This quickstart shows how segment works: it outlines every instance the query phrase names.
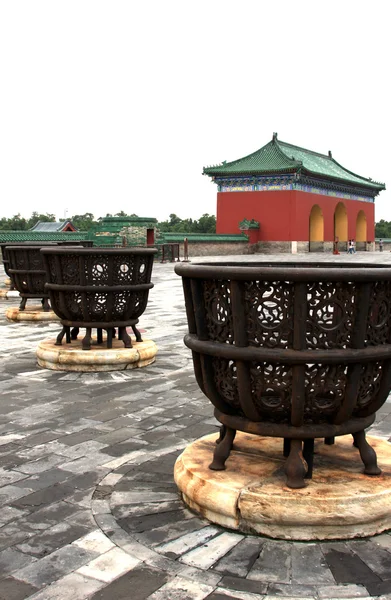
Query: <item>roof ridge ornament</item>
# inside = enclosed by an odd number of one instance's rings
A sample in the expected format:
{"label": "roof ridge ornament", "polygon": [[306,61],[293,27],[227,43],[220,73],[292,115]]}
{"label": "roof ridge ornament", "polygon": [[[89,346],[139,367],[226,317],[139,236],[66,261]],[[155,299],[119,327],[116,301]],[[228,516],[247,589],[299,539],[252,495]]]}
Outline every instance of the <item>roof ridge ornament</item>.
{"label": "roof ridge ornament", "polygon": [[332,153],[330,149],[328,152],[328,155],[331,160],[333,157],[332,158]]}
{"label": "roof ridge ornament", "polygon": [[278,134],[279,133],[275,132],[273,134],[273,141],[277,141],[277,138]]}

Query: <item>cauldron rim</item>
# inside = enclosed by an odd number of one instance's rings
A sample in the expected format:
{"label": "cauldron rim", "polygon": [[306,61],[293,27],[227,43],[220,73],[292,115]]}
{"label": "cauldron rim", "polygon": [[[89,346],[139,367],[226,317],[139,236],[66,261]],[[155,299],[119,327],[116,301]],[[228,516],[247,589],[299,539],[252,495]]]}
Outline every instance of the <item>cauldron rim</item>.
{"label": "cauldron rim", "polygon": [[251,262],[247,261],[229,262],[212,262],[202,262],[191,264],[176,264],[175,269],[176,274],[185,277],[201,279],[232,279],[236,280],[295,281],[307,282],[316,281],[340,281],[344,282],[365,281],[391,281],[391,266],[382,264],[352,263],[314,262],[296,263],[292,262],[274,263],[267,261]]}
{"label": "cauldron rim", "polygon": [[41,249],[41,253],[49,255],[50,254],[70,254],[68,253],[84,255],[82,254],[90,255],[115,254],[130,255],[134,254],[147,255],[153,255],[158,253],[158,249],[156,248],[132,247],[134,246],[115,248],[102,248],[96,247],[90,248],[73,246],[63,247],[56,246],[58,247],[46,247]]}

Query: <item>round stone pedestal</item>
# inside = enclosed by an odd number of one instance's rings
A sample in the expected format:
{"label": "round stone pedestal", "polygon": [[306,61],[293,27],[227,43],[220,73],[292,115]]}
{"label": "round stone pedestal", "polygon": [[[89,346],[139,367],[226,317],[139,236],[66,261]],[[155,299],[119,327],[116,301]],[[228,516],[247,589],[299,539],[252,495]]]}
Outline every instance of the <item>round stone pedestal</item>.
{"label": "round stone pedestal", "polygon": [[363,475],[363,466],[358,451],[352,444],[352,436],[337,437],[334,446],[325,445],[321,439],[315,442],[314,470],[313,477],[305,488],[294,490],[286,486],[284,470],[283,439],[261,437],[238,432],[225,471],[212,471],[208,467],[212,460],[217,434],[209,435],[190,444],[178,458],[175,467],[175,480],[187,505],[214,523],[247,533],[257,533],[280,539],[304,540],[345,539],[370,536],[391,528],[391,444],[378,438],[368,437],[368,441],[376,451],[382,474],[378,476]]}
{"label": "round stone pedestal", "polygon": [[11,290],[8,288],[3,287],[1,288],[0,289],[0,299],[4,299],[19,298],[20,296],[19,292],[15,290]]}
{"label": "round stone pedestal", "polygon": [[52,311],[43,312],[42,305],[27,305],[25,310],[21,311],[18,307],[11,307],[7,309],[5,314],[7,319],[10,321],[33,321],[42,322],[59,321],[59,317]]}
{"label": "round stone pedestal", "polygon": [[144,367],[153,363],[157,353],[157,345],[151,340],[146,340],[137,343],[132,336],[132,348],[125,348],[122,341],[114,339],[112,348],[108,349],[104,343],[99,345],[93,337],[91,350],[82,350],[82,334],[79,339],[72,340],[71,344],[66,344],[64,340],[61,346],[55,346],[55,339],[45,340],[39,343],[36,353],[39,366],[49,369],[63,371],[92,372],[124,370]]}

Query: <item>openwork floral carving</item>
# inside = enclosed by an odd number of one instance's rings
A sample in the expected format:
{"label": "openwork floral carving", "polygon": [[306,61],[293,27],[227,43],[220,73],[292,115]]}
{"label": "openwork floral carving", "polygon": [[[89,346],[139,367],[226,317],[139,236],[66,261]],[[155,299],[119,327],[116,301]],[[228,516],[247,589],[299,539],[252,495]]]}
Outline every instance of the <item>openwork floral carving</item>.
{"label": "openwork floral carving", "polygon": [[313,423],[331,422],[336,415],[341,406],[345,395],[347,380],[347,367],[343,365],[328,365],[315,364],[311,365],[307,365],[305,372],[305,393],[304,422]]}
{"label": "openwork floral carving", "polygon": [[259,412],[259,420],[267,419],[271,422],[289,422],[291,409],[292,383],[292,372],[290,367],[286,365],[269,363],[258,363],[252,362],[250,365],[250,374],[252,394],[254,402]]}
{"label": "openwork floral carving", "polygon": [[203,290],[206,315],[206,320],[208,332],[211,338],[218,341],[232,344],[234,342],[232,313],[231,294],[229,282],[220,280],[208,280],[203,282]]}
{"label": "openwork floral carving", "polygon": [[214,376],[214,382],[217,390],[223,399],[231,406],[237,409],[241,415],[243,414],[240,407],[237,377],[237,370],[235,362],[224,359],[213,357],[212,361]]}
{"label": "openwork floral carving", "polygon": [[372,300],[368,317],[367,336],[366,345],[372,346],[391,342],[391,282],[387,281],[378,281],[373,284],[372,289]]}
{"label": "openwork floral carving", "polygon": [[293,305],[292,301],[293,287],[291,283],[285,282],[267,282],[253,281],[245,284],[245,312],[247,320],[248,340],[249,345],[284,348],[288,347],[292,336],[293,328]]}
{"label": "openwork floral carving", "polygon": [[308,286],[308,292],[307,309],[308,313],[307,322],[307,344],[308,348],[317,349],[326,349],[348,347],[354,322],[356,295],[356,288],[354,284],[346,282],[316,282]]}
{"label": "openwork floral carving", "polygon": [[359,388],[356,408],[356,412],[368,406],[379,391],[380,386],[383,373],[383,362],[373,362],[362,365],[362,369]]}

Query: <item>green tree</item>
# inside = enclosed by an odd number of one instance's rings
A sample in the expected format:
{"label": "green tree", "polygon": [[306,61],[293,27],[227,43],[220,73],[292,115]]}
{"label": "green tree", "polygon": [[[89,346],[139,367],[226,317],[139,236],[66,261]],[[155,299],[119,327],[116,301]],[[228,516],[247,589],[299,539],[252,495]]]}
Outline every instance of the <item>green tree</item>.
{"label": "green tree", "polygon": [[216,219],[214,215],[204,214],[198,221],[190,218],[182,220],[175,214],[173,213],[169,215],[169,220],[163,221],[158,224],[158,228],[163,232],[193,233],[215,233],[216,229]]}
{"label": "green tree", "polygon": [[72,223],[74,224],[76,228],[82,231],[87,231],[95,226],[97,223],[93,214],[91,213],[87,213],[80,215],[73,215],[71,219]]}
{"label": "green tree", "polygon": [[377,223],[375,225],[375,237],[378,238],[391,238],[391,222],[386,221],[382,219]]}
{"label": "green tree", "polygon": [[54,214],[48,213],[44,214],[40,214],[36,212],[33,212],[30,218],[28,219],[27,224],[27,229],[31,229],[36,223],[40,221],[43,222],[55,222],[56,219]]}

